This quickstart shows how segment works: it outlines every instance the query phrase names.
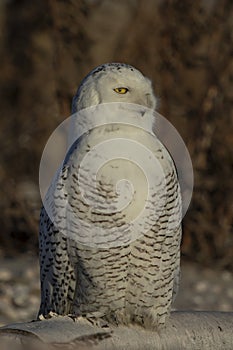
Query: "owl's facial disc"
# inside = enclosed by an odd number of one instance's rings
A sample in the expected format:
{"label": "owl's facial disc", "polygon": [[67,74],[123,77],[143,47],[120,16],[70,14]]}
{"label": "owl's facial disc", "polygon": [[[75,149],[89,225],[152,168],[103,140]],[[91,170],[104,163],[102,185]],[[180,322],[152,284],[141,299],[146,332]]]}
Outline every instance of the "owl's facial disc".
{"label": "owl's facial disc", "polygon": [[157,103],[150,80],[144,76],[141,72],[131,66],[112,63],[114,64],[108,64],[98,67],[90,73],[84,80],[74,98],[72,111],[73,113],[79,110],[95,105],[103,103],[120,102],[139,104],[152,109],[156,108]]}

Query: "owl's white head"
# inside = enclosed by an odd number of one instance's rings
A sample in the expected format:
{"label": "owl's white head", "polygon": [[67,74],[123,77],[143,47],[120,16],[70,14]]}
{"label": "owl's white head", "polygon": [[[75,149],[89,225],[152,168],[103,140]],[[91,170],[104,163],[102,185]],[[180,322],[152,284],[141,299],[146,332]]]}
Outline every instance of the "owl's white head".
{"label": "owl's white head", "polygon": [[80,85],[76,94],[73,99],[72,108],[72,113],[74,113],[88,107],[102,103],[119,102],[133,103],[145,106],[155,110],[157,102],[153,92],[151,81],[147,78],[138,70],[131,65],[120,63],[108,63],[97,67],[90,72],[83,80]]}

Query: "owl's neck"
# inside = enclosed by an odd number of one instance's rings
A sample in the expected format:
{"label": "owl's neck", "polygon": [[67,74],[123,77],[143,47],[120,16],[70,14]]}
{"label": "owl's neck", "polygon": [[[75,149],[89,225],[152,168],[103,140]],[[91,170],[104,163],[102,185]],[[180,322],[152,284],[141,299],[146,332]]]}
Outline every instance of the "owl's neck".
{"label": "owl's neck", "polygon": [[76,113],[71,116],[71,120],[69,134],[69,143],[76,140],[84,134],[99,126],[105,126],[104,130],[112,127],[111,126],[119,124],[125,124],[133,127],[140,128],[150,133],[153,133],[153,127],[155,119],[154,112],[152,109],[148,109],[147,107],[135,104],[129,103],[123,103],[115,102],[113,103],[109,103],[101,104],[84,109]]}

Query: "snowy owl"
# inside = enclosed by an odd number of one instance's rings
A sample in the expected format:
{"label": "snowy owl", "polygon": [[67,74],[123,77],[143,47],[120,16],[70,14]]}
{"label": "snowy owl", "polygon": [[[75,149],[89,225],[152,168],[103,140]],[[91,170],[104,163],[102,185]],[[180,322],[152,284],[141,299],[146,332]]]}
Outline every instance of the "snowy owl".
{"label": "snowy owl", "polygon": [[[45,316],[52,312],[62,315],[69,314],[97,319],[116,324],[126,324],[137,323],[147,328],[164,326],[179,285],[181,227],[180,212],[180,190],[174,163],[169,153],[153,132],[153,114],[157,101],[153,92],[151,81],[139,71],[130,65],[118,63],[108,63],[100,66],[91,71],[81,83],[73,100],[72,112],[77,114],[77,129],[81,123],[81,114],[89,110],[92,121],[99,116],[105,120],[105,108],[116,109],[114,116],[120,111],[123,117],[121,121],[112,123],[106,118],[105,123],[89,130],[76,140],[70,148],[50,192],[53,198],[49,205],[53,214],[44,206],[41,211],[39,240],[40,248],[41,306],[38,314]],[[119,192],[121,192],[121,211],[117,208]],[[127,115],[128,108],[132,124],[123,120]],[[146,127],[136,127],[142,121]],[[93,240],[96,244],[88,244],[88,240]],[[83,124],[88,123],[88,113]],[[94,171],[101,173],[96,178]],[[128,200],[129,192],[133,198]],[[127,178],[126,182],[118,181]]]}

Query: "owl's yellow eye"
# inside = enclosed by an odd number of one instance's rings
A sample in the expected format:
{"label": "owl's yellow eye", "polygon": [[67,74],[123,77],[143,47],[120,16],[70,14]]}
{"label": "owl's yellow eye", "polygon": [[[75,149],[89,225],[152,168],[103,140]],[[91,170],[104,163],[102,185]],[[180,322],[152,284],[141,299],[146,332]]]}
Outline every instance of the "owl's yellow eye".
{"label": "owl's yellow eye", "polygon": [[114,91],[120,94],[126,94],[128,92],[128,88],[122,87],[117,87],[119,88],[115,88]]}

